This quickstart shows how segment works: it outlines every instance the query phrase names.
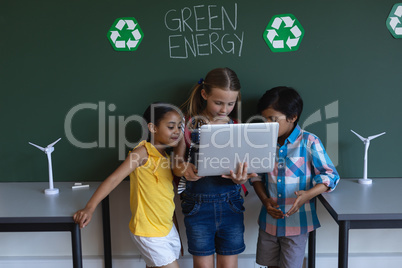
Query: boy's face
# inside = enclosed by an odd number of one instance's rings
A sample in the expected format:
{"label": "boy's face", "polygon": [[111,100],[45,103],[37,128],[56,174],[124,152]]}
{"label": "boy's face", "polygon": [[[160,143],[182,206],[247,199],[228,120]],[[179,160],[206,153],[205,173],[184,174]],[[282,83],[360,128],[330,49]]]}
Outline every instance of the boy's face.
{"label": "boy's face", "polygon": [[286,115],[269,107],[269,108],[266,109],[262,111],[261,115],[265,118],[267,122],[278,122],[279,124],[278,137],[278,142],[282,145],[289,135],[290,135],[294,128],[294,122],[296,121],[297,117],[297,116],[292,117],[294,118],[286,118]]}

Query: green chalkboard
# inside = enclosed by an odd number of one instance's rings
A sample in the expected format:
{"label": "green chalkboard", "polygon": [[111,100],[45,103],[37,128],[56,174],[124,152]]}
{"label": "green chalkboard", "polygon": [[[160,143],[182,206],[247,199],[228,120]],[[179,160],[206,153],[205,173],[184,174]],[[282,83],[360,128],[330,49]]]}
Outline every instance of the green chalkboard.
{"label": "green chalkboard", "polygon": [[[27,142],[44,146],[60,138],[52,155],[55,181],[102,180],[117,167],[128,151],[141,137],[141,128],[136,119],[152,101],[167,101],[179,106],[187,99],[191,87],[212,68],[228,66],[236,71],[242,84],[242,122],[254,114],[257,100],[269,88],[280,85],[292,86],[299,90],[306,106],[299,123],[321,138],[342,177],[360,177],[363,173],[364,144],[350,132],[351,128],[365,137],[387,131],[386,135],[372,141],[369,151],[369,177],[401,177],[399,135],[402,131],[401,123],[402,79],[401,71],[402,39],[394,38],[387,27],[387,19],[395,1],[383,0],[353,0],[321,1],[317,0],[261,1],[152,1],[56,1],[2,0],[0,4],[0,86],[1,90],[0,105],[1,138],[0,143],[0,181],[44,181],[48,179],[46,155]],[[286,52],[273,52],[268,45],[263,35],[272,17],[291,13],[305,30],[297,50]],[[141,29],[141,41],[135,50],[116,51],[111,43],[121,39],[108,37],[118,18],[134,18]],[[126,33],[119,38],[128,38]]]}

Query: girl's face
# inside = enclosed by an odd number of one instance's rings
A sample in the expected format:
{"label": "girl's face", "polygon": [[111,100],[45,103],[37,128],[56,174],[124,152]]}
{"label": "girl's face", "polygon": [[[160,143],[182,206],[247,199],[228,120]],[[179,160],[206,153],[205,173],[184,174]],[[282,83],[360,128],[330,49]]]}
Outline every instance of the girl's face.
{"label": "girl's face", "polygon": [[267,122],[278,122],[279,124],[278,137],[278,142],[283,146],[284,142],[292,132],[294,128],[294,122],[296,121],[297,117],[297,116],[292,117],[294,118],[288,118],[282,113],[273,109],[273,108],[270,107],[262,111],[261,115],[265,118]]}
{"label": "girl's face", "polygon": [[211,88],[210,94],[207,94],[203,88],[201,94],[202,98],[207,102],[206,108],[204,110],[205,115],[207,116],[210,122],[217,121],[227,121],[229,115],[234,108],[238,97],[238,91],[232,91],[228,89],[215,88]]}
{"label": "girl's face", "polygon": [[150,126],[150,130],[153,135],[154,146],[161,145],[173,147],[177,146],[182,134],[181,128],[182,124],[182,119],[179,114],[175,111],[171,111],[166,113],[160,121],[158,125],[148,124],[152,126]]}

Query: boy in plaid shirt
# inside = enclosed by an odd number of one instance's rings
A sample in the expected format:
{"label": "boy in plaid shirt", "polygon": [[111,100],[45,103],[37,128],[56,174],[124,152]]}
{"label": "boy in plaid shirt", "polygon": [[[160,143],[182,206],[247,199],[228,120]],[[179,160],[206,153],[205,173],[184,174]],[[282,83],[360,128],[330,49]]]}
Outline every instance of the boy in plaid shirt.
{"label": "boy in plaid shirt", "polygon": [[295,89],[287,87],[276,87],[266,92],[258,102],[258,113],[264,117],[267,122],[278,122],[279,126],[276,162],[273,171],[251,179],[252,184],[263,205],[259,217],[259,233],[257,247],[257,263],[268,267],[293,268],[298,268],[302,267],[308,235],[308,233],[320,227],[315,208],[315,197],[322,193],[334,190],[339,180],[339,176],[332,162],[328,156],[319,138],[313,134],[305,131],[297,124],[303,108],[303,101]]}

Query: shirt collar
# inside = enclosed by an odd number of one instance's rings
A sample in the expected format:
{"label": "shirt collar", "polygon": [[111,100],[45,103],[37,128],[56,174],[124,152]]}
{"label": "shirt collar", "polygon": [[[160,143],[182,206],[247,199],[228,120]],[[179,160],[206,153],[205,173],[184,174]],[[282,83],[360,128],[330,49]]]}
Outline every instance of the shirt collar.
{"label": "shirt collar", "polygon": [[296,140],[300,134],[301,133],[301,129],[299,125],[298,126],[298,123],[292,132],[287,139],[289,142],[293,144]]}

